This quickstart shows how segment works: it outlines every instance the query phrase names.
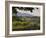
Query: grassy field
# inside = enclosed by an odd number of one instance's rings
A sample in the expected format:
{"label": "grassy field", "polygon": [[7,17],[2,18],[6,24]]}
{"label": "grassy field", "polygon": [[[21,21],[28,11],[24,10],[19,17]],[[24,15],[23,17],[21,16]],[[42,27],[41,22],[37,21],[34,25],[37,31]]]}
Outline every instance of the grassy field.
{"label": "grassy field", "polygon": [[40,17],[35,17],[37,16],[31,17],[18,17],[12,16],[12,31],[18,31],[29,30],[40,30]]}

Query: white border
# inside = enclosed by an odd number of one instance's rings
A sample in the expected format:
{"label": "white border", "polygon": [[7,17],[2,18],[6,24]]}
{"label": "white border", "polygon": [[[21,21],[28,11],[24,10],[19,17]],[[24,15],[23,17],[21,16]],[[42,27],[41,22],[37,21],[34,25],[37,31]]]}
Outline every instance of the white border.
{"label": "white border", "polygon": [[[43,33],[43,6],[41,5],[26,5],[22,4],[24,5],[20,4],[10,4],[9,8],[9,12],[10,16],[9,15],[10,20],[9,27],[10,27],[9,30],[9,34],[22,34],[33,33]],[[15,7],[39,7],[40,9],[40,30],[36,30],[24,31],[12,31],[12,9],[13,5]]]}

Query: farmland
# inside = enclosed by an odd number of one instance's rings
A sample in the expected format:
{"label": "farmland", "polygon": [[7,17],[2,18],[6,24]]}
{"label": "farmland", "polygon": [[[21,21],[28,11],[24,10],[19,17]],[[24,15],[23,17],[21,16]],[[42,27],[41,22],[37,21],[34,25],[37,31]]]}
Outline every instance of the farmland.
{"label": "farmland", "polygon": [[39,16],[27,17],[22,17],[12,16],[12,31],[18,31],[31,30],[40,30],[40,17]]}

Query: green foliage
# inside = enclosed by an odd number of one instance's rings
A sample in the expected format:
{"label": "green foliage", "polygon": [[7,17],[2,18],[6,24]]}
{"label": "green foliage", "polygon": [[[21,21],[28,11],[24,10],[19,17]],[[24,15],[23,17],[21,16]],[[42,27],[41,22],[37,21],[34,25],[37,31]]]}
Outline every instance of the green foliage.
{"label": "green foliage", "polygon": [[18,14],[17,13],[17,12],[15,8],[16,7],[12,7],[12,13]]}

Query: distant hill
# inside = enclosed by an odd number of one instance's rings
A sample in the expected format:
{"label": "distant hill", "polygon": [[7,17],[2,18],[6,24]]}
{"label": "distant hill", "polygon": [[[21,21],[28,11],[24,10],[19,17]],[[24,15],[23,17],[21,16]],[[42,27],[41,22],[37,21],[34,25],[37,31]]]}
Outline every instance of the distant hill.
{"label": "distant hill", "polygon": [[31,14],[25,13],[19,13],[15,14],[18,16],[22,16],[25,17],[23,16],[32,17],[33,16],[31,12]]}

